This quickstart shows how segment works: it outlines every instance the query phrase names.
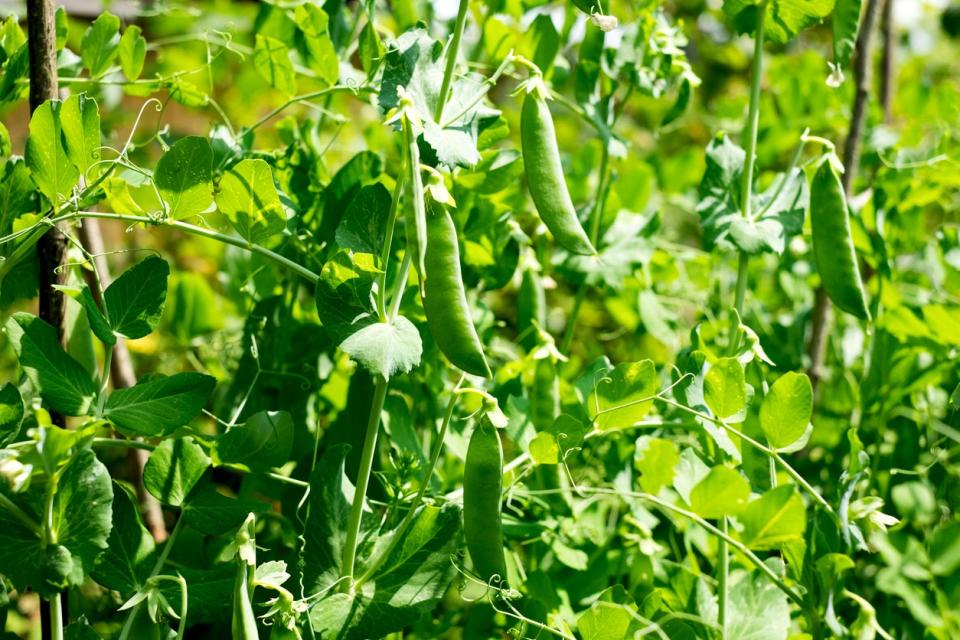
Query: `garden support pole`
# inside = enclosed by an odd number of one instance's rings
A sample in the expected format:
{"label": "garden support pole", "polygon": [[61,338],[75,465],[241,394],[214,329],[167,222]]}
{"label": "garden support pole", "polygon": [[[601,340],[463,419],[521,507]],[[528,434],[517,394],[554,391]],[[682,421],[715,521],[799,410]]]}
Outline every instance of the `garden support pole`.
{"label": "garden support pole", "polygon": [[[890,0],[868,0],[854,53],[854,70],[855,94],[848,134],[845,141],[842,160],[845,168],[842,181],[845,192],[850,195],[860,156],[860,144],[870,92],[871,77],[870,70],[870,46],[874,25],[881,6]],[[810,362],[808,373],[816,398],[826,356],[827,339],[831,323],[831,305],[822,286],[815,291],[815,300],[811,320],[811,333],[808,351]]]}
{"label": "garden support pole", "polygon": [[[29,69],[29,104],[31,113],[46,101],[57,97],[56,33],[55,28],[55,0],[27,0],[27,17]],[[54,228],[42,237],[37,246],[37,255],[39,262],[39,317],[54,327],[61,342],[64,338],[65,301],[63,294],[52,287],[56,284],[62,284],[63,278],[60,269],[66,244],[66,238]],[[59,640],[66,613],[66,607],[61,605],[59,594],[53,607],[48,599],[41,600],[41,635],[44,640]],[[66,425],[63,415],[50,411],[51,421],[60,426]],[[51,620],[51,615],[58,615],[63,622]]]}

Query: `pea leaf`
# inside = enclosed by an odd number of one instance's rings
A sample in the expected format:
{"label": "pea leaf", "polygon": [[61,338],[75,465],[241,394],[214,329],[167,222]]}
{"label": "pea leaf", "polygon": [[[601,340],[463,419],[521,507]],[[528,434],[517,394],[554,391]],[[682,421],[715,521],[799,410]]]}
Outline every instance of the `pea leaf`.
{"label": "pea leaf", "polygon": [[229,497],[220,493],[209,483],[203,483],[192,495],[182,509],[182,516],[191,528],[208,535],[222,535],[237,529],[250,513],[258,513],[266,511],[269,507],[266,503],[256,500]]}
{"label": "pea leaf", "polygon": [[142,72],[146,54],[146,40],[142,36],[142,31],[140,27],[135,25],[130,25],[125,30],[120,40],[118,49],[120,66],[127,79],[131,81],[137,80]]}
{"label": "pea leaf", "polygon": [[0,389],[0,447],[4,447],[8,444],[16,440],[24,417],[24,405],[19,389],[11,382],[6,382]]}
{"label": "pea leaf", "polygon": [[732,640],[786,640],[791,626],[790,612],[786,596],[766,575],[757,570],[752,572],[739,574],[740,578],[733,583],[729,593],[727,622],[723,637]]}
{"label": "pea leaf", "polygon": [[595,377],[593,392],[588,401],[587,413],[600,430],[627,428],[643,418],[651,408],[654,396],[658,389],[658,381],[654,364],[650,359],[637,362],[619,364],[611,370]]}
{"label": "pea leaf", "polygon": [[127,597],[140,588],[148,577],[152,568],[155,552],[154,540],[141,521],[135,495],[121,485],[114,482],[112,507],[113,527],[107,542],[107,547],[93,569],[92,576],[100,585],[120,592],[121,597]]}
{"label": "pea leaf", "polygon": [[210,460],[204,450],[190,437],[163,440],[151,454],[144,468],[143,479],[144,487],[161,503],[173,506],[181,506],[210,465]]}
{"label": "pea leaf", "polygon": [[378,253],[384,241],[386,223],[391,206],[391,194],[383,184],[378,182],[361,188],[357,194],[351,201],[336,231],[336,241],[340,247],[374,255]]}
{"label": "pea leaf", "polygon": [[845,67],[849,64],[856,45],[860,26],[862,0],[836,0],[832,23],[834,63],[839,67]]}
{"label": "pea leaf", "polygon": [[286,228],[286,217],[275,185],[271,168],[263,159],[244,159],[223,175],[219,184],[215,198],[218,209],[224,214],[241,237],[251,243],[260,243],[281,232]]}
{"label": "pea leaf", "polygon": [[326,85],[333,85],[339,77],[339,61],[336,49],[330,38],[329,29],[329,18],[326,12],[317,5],[307,3],[296,6],[294,13],[295,22],[302,33],[307,53],[307,64]]}
{"label": "pea leaf", "polygon": [[6,331],[21,365],[36,391],[50,408],[65,415],[78,416],[86,415],[92,408],[98,392],[97,385],[82,365],[62,349],[55,328],[33,315],[25,313],[16,313],[6,323]]}
{"label": "pea leaf", "polygon": [[674,480],[676,467],[680,460],[679,452],[675,443],[669,440],[647,436],[641,436],[636,442],[634,464],[641,474],[639,481],[644,491],[655,494],[664,486],[670,486]]}
{"label": "pea leaf", "polygon": [[545,431],[537,434],[529,443],[528,447],[530,456],[535,464],[547,464],[554,465],[559,463],[560,457],[560,448],[553,434]]}
{"label": "pea leaf", "polygon": [[632,598],[620,584],[603,591],[590,607],[577,618],[577,630],[584,640],[620,640],[636,636],[642,627],[637,611],[637,607]]}
{"label": "pea leaf", "polygon": [[776,449],[785,449],[798,442],[806,432],[812,416],[813,406],[813,393],[811,383],[807,375],[802,373],[788,372],[776,380],[765,397],[760,409],[760,424],[770,446]]}
{"label": "pea leaf", "polygon": [[793,542],[801,540],[806,526],[806,513],[803,501],[793,485],[782,485],[766,492],[758,498],[750,502],[738,518],[743,526],[742,540],[749,548],[757,550],[776,549]]}
{"label": "pea leaf", "polygon": [[373,256],[369,254],[350,254],[345,251],[339,251],[323,266],[316,290],[317,311],[324,328],[329,334],[334,342],[338,344],[360,329],[374,322],[371,294],[374,281],[379,272],[374,265]]}
{"label": "pea leaf", "polygon": [[[0,563],[6,575],[20,591],[30,587],[44,597],[49,597],[70,585],[79,586],[99,555],[106,547],[112,524],[112,487],[109,472],[89,448],[72,455],[62,470],[53,499],[51,522],[58,544],[46,546],[40,535],[11,514],[7,509],[0,509]],[[44,498],[44,485],[30,487],[27,494],[4,494],[6,498],[36,522],[40,522]],[[0,493],[8,490],[4,482],[0,487]]]}
{"label": "pea leaf", "polygon": [[735,470],[725,466],[716,466],[711,469],[707,475],[694,486],[690,494],[690,501],[692,510],[705,518],[715,519],[730,515],[735,515],[745,509],[750,493],[750,486],[746,479]]}
{"label": "pea leaf", "polygon": [[718,418],[726,419],[734,416],[743,410],[746,404],[746,383],[743,367],[736,358],[719,358],[707,371],[704,381],[704,398],[709,408]]}
{"label": "pea leaf", "polygon": [[247,419],[245,423],[231,427],[216,440],[213,451],[214,457],[218,464],[239,464],[253,470],[265,470],[280,466],[289,459],[293,445],[294,427],[290,414],[284,411],[263,411],[254,414]]}
{"label": "pea leaf", "polygon": [[60,112],[60,119],[66,151],[69,158],[82,175],[95,163],[101,159],[100,147],[101,143],[100,118],[97,101],[83,93],[71,95],[63,102]]}
{"label": "pea leaf", "polygon": [[339,345],[342,350],[374,375],[380,375],[387,379],[397,373],[406,373],[419,364],[422,352],[422,343],[419,333],[414,325],[403,316],[398,316],[391,322],[374,322],[353,333]]}
{"label": "pea leaf", "polygon": [[112,330],[119,334],[132,339],[142,338],[152,332],[160,322],[167,293],[169,267],[166,261],[156,256],[150,256],[127,270],[116,279],[104,292],[104,303]]}
{"label": "pea leaf", "polygon": [[732,21],[734,26],[739,33],[751,33],[755,31],[761,6],[766,5],[764,36],[772,43],[783,44],[795,37],[800,31],[822,20],[833,8],[834,0],[724,0],[723,11]]}
{"label": "pea leaf", "polygon": [[84,285],[74,296],[83,308],[86,314],[90,329],[99,340],[105,344],[111,346],[116,344],[116,336],[96,302],[88,286]]}
{"label": "pea leaf", "polygon": [[104,12],[88,27],[83,36],[81,43],[81,58],[84,66],[90,71],[91,77],[97,78],[107,71],[115,59],[120,42],[119,30],[120,26],[120,19],[109,12]]}
{"label": "pea leaf", "polygon": [[203,212],[208,209],[213,202],[212,183],[212,150],[207,139],[199,136],[187,136],[177,141],[158,161],[154,177],[154,181],[162,199],[166,203],[169,216],[175,220],[186,218]]}
{"label": "pea leaf", "polygon": [[112,422],[122,432],[129,435],[160,436],[188,423],[201,411],[212,393],[216,382],[213,377],[193,372],[183,372],[168,376],[157,374],[142,380],[132,387],[113,391],[108,398],[105,406],[104,417]]}
{"label": "pea leaf", "polygon": [[35,110],[31,117],[29,125],[29,136],[26,143],[25,154],[26,164],[37,187],[50,203],[56,206],[70,194],[78,179],[79,173],[66,151],[60,117],[62,103],[58,101],[46,101]]}
{"label": "pea leaf", "polygon": [[295,71],[289,56],[289,47],[282,42],[269,36],[256,34],[253,62],[254,67],[261,76],[273,87],[287,96],[292,96],[296,91],[296,82]]}

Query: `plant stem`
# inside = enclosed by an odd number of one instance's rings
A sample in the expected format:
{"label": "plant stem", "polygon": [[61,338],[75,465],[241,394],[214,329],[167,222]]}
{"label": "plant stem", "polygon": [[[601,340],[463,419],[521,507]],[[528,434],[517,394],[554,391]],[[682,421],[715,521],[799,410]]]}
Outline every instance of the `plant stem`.
{"label": "plant stem", "polygon": [[434,119],[437,123],[441,122],[443,112],[449,93],[458,56],[460,44],[465,26],[467,13],[469,5],[469,0],[460,0],[456,21],[451,41],[448,47],[444,75],[434,115]]}
{"label": "plant stem", "polygon": [[[182,528],[185,519],[181,515],[174,526],[148,578],[152,578],[158,575],[162,569]],[[132,607],[119,636],[117,640],[127,640],[131,632],[134,621],[143,601]],[[182,626],[186,622],[182,618],[181,622]]]}
{"label": "plant stem", "polygon": [[343,552],[340,576],[344,580],[341,586],[341,592],[351,592],[354,587],[353,579],[355,568],[356,553],[366,491],[369,483],[378,436],[380,420],[387,391],[388,382],[383,376],[377,375],[376,382],[364,442],[353,500],[348,520]]}
{"label": "plant stem", "polygon": [[57,592],[50,600],[50,618],[51,640],[63,640],[64,631],[63,626],[63,612],[62,593]]}
{"label": "plant stem", "polygon": [[[606,190],[609,174],[609,152],[607,143],[603,141],[596,194],[590,220],[590,237],[592,245],[599,250],[599,242],[603,212],[606,196]],[[575,332],[578,316],[586,296],[588,286],[585,280],[578,285],[570,315],[563,337],[560,348],[561,353],[568,354]]]}
{"label": "plant stem", "polygon": [[442,423],[432,453],[430,462],[424,471],[419,490],[403,519],[396,529],[388,546],[370,565],[364,573],[357,581],[358,587],[367,581],[387,559],[406,534],[413,521],[417,509],[421,503],[429,485],[443,448],[446,433],[454,411],[458,397],[457,391],[465,378],[462,374],[451,394]]}
{"label": "plant stem", "polygon": [[741,210],[743,217],[750,219],[752,211],[752,190],[759,122],[759,104],[761,84],[764,37],[764,26],[767,2],[763,2],[757,8],[758,15],[755,36],[755,45],[751,80],[745,151],[745,164],[742,176],[741,191]]}
{"label": "plant stem", "polygon": [[195,235],[211,239],[256,253],[277,262],[310,282],[315,282],[319,280],[319,275],[307,268],[279,254],[259,245],[248,242],[240,238],[220,233],[206,228],[175,220],[159,222],[149,217],[112,213],[114,212],[78,211],[54,218],[49,221],[54,223],[72,219],[92,218],[170,227]]}
{"label": "plant stem", "polygon": [[397,176],[386,227],[385,238],[380,257],[379,265],[381,270],[377,295],[377,304],[381,322],[387,321],[386,298],[388,267],[398,210],[405,176],[406,154],[403,154],[404,160]]}

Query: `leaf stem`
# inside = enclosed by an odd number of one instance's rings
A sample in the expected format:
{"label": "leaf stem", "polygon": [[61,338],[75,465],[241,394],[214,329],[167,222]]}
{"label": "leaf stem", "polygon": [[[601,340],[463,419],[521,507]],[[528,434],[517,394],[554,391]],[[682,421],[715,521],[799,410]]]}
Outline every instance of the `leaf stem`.
{"label": "leaf stem", "polygon": [[406,158],[407,154],[403,154],[403,165],[398,173],[387,220],[385,236],[381,252],[379,264],[381,271],[377,295],[378,312],[382,323],[388,320],[386,307],[388,266],[400,200],[404,183]]}
{"label": "leaf stem", "polygon": [[50,622],[51,640],[63,640],[64,635],[63,618],[63,612],[62,593],[58,592],[49,600],[50,606],[49,610],[50,616]]}
{"label": "leaf stem", "polygon": [[750,90],[745,153],[745,166],[742,174],[741,195],[741,210],[743,217],[750,218],[752,205],[751,201],[756,149],[759,123],[759,106],[762,70],[764,37],[764,29],[767,1],[765,0],[757,8],[758,15],[755,36],[755,43]]}
{"label": "leaf stem", "polygon": [[366,493],[372,469],[373,460],[376,449],[380,422],[388,385],[387,379],[382,376],[377,376],[364,442],[351,509],[348,519],[341,566],[340,577],[343,581],[340,588],[342,592],[351,592],[355,587],[353,579],[355,568],[357,546]]}
{"label": "leaf stem", "polygon": [[434,119],[437,123],[441,122],[444,108],[448,97],[458,56],[460,44],[465,26],[469,4],[469,0],[460,0],[454,31],[446,55],[446,66],[434,115]]}

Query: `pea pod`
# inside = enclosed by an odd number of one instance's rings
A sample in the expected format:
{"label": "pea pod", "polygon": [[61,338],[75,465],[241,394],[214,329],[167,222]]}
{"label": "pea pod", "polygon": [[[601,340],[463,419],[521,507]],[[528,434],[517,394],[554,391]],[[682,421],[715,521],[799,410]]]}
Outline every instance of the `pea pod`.
{"label": "pea pod", "polygon": [[546,316],[546,303],[545,294],[538,274],[533,269],[527,268],[523,271],[518,295],[517,308],[517,331],[520,343],[528,352],[537,347],[539,343],[538,331],[535,324],[541,328],[545,328]]}
{"label": "pea pod", "polygon": [[252,602],[256,564],[255,527],[255,517],[251,512],[236,535],[237,551],[237,567],[233,593],[233,600],[231,626],[232,640],[259,640],[257,624]]}
{"label": "pea pod", "polygon": [[839,309],[865,320],[871,319],[859,270],[849,222],[849,211],[841,180],[829,158],[822,162],[816,171],[811,184],[810,207],[814,259],[824,289],[828,296]]}
{"label": "pea pod", "polygon": [[480,340],[472,321],[463,285],[456,228],[452,219],[446,209],[440,206],[432,206],[427,219],[427,246],[424,259],[423,304],[431,334],[440,349],[453,364],[465,372],[486,377],[491,375]]}
{"label": "pea pod", "polygon": [[503,453],[500,439],[496,428],[482,421],[473,432],[468,446],[464,476],[463,509],[464,529],[467,546],[475,572],[482,579],[488,581],[495,575],[505,580],[506,575],[501,517],[501,500],[503,465]]}
{"label": "pea pod", "polygon": [[588,256],[596,252],[579,220],[565,181],[552,116],[541,91],[536,88],[526,94],[521,113],[521,146],[529,190],[541,219],[561,246],[571,252]]}
{"label": "pea pod", "polygon": [[537,359],[534,368],[534,378],[531,386],[529,406],[531,422],[538,432],[548,429],[553,423],[560,410],[559,378],[557,374],[554,360],[550,357]]}

